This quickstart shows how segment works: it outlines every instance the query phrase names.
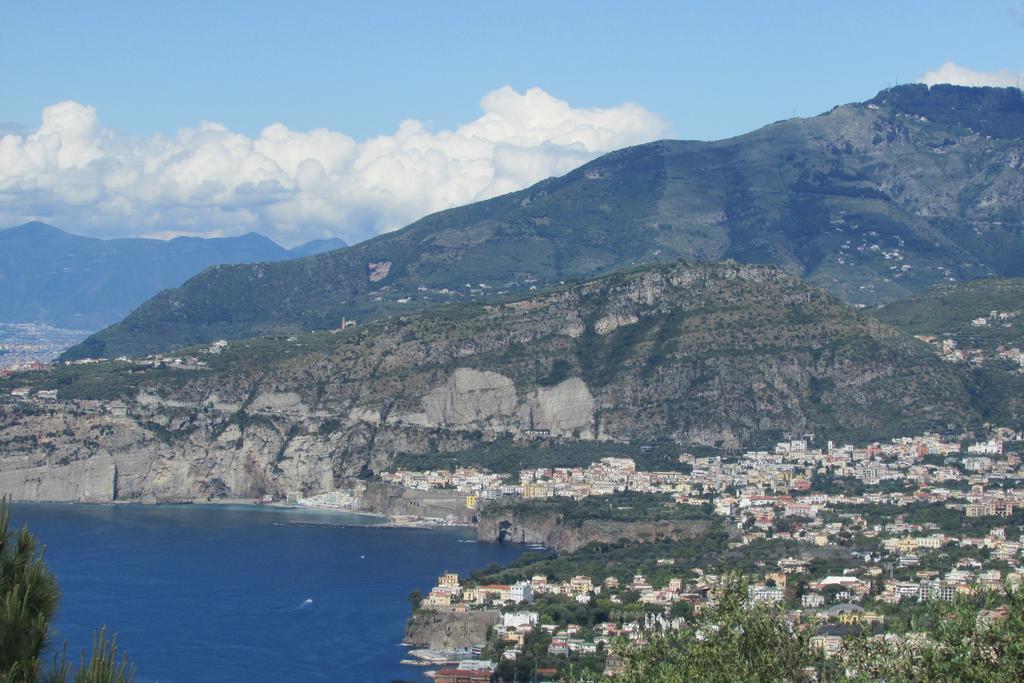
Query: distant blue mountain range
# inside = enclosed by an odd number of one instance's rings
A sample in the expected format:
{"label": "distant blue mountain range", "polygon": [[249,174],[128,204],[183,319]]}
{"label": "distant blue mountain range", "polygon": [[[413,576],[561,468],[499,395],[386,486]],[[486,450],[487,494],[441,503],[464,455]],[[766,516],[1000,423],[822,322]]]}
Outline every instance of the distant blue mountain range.
{"label": "distant blue mountain range", "polygon": [[137,306],[161,290],[178,286],[207,267],[215,265],[279,261],[316,254],[345,247],[345,242],[339,239],[314,240],[289,250],[258,234],[252,233],[226,238],[181,237],[169,240],[131,238],[106,240],[74,235],[41,222],[33,222],[0,231],[0,322],[42,322],[61,327],[94,330],[118,321]]}

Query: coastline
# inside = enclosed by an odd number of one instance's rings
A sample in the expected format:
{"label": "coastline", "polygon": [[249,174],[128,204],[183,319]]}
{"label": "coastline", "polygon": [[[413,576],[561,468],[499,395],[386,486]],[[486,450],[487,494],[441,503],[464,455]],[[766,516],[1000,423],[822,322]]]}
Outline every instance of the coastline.
{"label": "coastline", "polygon": [[362,510],[327,506],[307,506],[291,504],[283,502],[257,502],[250,498],[219,498],[217,499],[193,499],[160,501],[144,500],[83,501],[53,500],[29,500],[11,499],[11,502],[20,505],[63,505],[86,506],[151,506],[155,507],[171,506],[225,507],[245,508],[255,510],[268,508],[279,510],[297,510],[353,516],[379,521],[363,525],[368,527],[430,530],[452,528],[466,529],[475,528],[473,523],[444,523],[433,519],[402,515],[390,515]]}

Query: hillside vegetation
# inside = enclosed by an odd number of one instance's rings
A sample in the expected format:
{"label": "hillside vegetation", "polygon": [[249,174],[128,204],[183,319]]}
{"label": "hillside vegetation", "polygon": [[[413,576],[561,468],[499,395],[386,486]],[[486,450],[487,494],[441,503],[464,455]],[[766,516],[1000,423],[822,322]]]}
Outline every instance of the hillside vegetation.
{"label": "hillside vegetation", "polygon": [[544,287],[645,262],[726,259],[778,265],[852,303],[875,304],[895,300],[949,279],[1024,275],[1024,144],[1021,137],[1024,97],[1015,89],[902,86],[883,92],[869,102],[841,106],[817,117],[784,121],[735,138],[714,142],[661,141],[610,153],[562,177],[546,180],[526,190],[428,216],[410,226],[344,250],[283,263],[217,267],[148,301],[120,323],[92,337],[67,354],[71,358],[141,354],[213,340],[336,328],[343,317],[363,321],[398,312]]}
{"label": "hillside vegetation", "polygon": [[936,354],[942,354],[944,349],[951,349],[946,359],[972,368],[977,393],[987,405],[986,420],[1003,424],[1017,424],[1024,411],[1024,279],[1008,278],[996,278],[968,282],[943,284],[903,300],[873,310],[872,314],[884,322],[904,331],[930,340]]}
{"label": "hillside vegetation", "polygon": [[[876,317],[911,334],[924,335],[946,335],[970,339],[991,349],[1003,344],[1021,344],[1024,340],[1024,279],[999,278],[941,285],[906,299],[891,303],[873,312]],[[1013,315],[1001,320],[997,318],[981,327],[972,322],[979,318],[986,318],[994,311]]]}

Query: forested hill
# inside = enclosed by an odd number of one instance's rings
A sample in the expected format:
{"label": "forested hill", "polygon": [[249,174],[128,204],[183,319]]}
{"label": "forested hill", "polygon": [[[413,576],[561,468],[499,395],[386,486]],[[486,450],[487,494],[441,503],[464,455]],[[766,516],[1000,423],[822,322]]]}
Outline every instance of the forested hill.
{"label": "forested hill", "polygon": [[891,303],[872,312],[881,320],[911,334],[956,340],[962,346],[979,348],[991,355],[1006,347],[1024,348],[1024,278],[998,278],[940,285],[906,299]]}
{"label": "forested hill", "polygon": [[340,251],[279,264],[218,267],[152,299],[122,321],[73,349],[67,357],[101,357],[143,353],[211,340],[336,327],[342,318],[365,320],[393,312],[586,277],[638,263],[681,258],[712,261],[726,259],[778,265],[852,303],[875,304],[898,299],[949,279],[1024,275],[1024,139],[1021,132],[1024,100],[1017,89],[904,86],[884,91],[868,102],[841,106],[817,117],[786,120],[732,139],[714,142],[661,141],[610,153],[566,175],[505,196],[434,214],[400,230]]}

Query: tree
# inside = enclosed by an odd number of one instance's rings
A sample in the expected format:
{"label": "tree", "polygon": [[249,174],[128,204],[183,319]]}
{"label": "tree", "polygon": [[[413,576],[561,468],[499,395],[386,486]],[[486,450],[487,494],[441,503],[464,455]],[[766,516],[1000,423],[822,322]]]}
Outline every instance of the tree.
{"label": "tree", "polygon": [[926,639],[917,641],[873,638],[866,632],[846,641],[840,655],[840,661],[851,679],[859,681],[891,680],[946,681],[957,680],[987,682],[1016,681],[1024,680],[1024,590],[1008,588],[1003,612],[981,619],[976,605],[963,598],[933,606]]}
{"label": "tree", "polygon": [[[116,636],[108,641],[105,627],[94,633],[93,652],[88,662],[83,651],[80,668],[75,674],[74,683],[130,683],[134,675],[134,666],[130,664],[124,655],[118,663],[118,649],[116,643]],[[67,667],[63,666],[63,671],[66,676]]]}
{"label": "tree", "polygon": [[679,600],[672,605],[669,611],[669,616],[673,618],[677,618],[681,617],[687,620],[692,618],[694,611],[692,603],[687,600]]}
{"label": "tree", "polygon": [[0,511],[0,671],[5,682],[35,681],[41,672],[40,658],[47,644],[50,623],[57,609],[59,593],[55,579],[43,562],[42,554],[36,552],[35,540],[26,527],[14,535],[10,530],[10,506],[5,498]]}
{"label": "tree", "polygon": [[419,590],[413,590],[409,595],[407,599],[413,611],[416,611],[421,605],[423,600],[423,596]]}
{"label": "tree", "polygon": [[[49,672],[43,673],[42,658],[50,639],[50,626],[59,602],[59,591],[56,580],[44,562],[42,550],[37,552],[35,539],[25,526],[16,534],[10,531],[11,501],[6,496],[0,503],[0,683],[34,683],[38,681],[64,683],[71,671],[66,659],[67,643]],[[134,675],[134,669],[123,655],[119,663],[116,637],[108,640],[105,628],[94,634],[93,652],[87,661],[83,651],[81,666],[74,676],[75,683],[130,683]]]}
{"label": "tree", "polygon": [[810,630],[792,630],[780,608],[767,605],[748,606],[746,582],[736,576],[728,580],[716,606],[703,609],[694,621],[681,629],[661,636],[654,636],[644,645],[625,648],[626,670],[615,680],[627,683],[670,683],[693,680],[710,681],[801,680],[805,669],[815,664],[817,656],[810,647]]}
{"label": "tree", "polygon": [[[932,605],[920,633],[909,637],[876,637],[868,628],[845,639],[839,655],[825,661],[810,645],[814,627],[790,627],[781,608],[748,604],[745,583],[735,576],[729,579],[716,606],[702,609],[693,622],[678,631],[650,638],[643,646],[618,645],[624,652],[625,670],[616,680],[625,683],[674,683],[678,681],[801,681],[813,678],[824,681],[978,681],[984,683],[998,683],[1024,680],[1024,589],[1007,587],[1004,606],[981,616],[977,603],[964,599]],[[574,680],[596,680],[593,672],[573,672]]]}

